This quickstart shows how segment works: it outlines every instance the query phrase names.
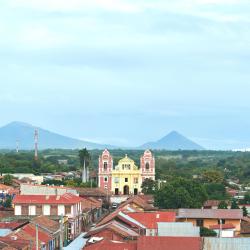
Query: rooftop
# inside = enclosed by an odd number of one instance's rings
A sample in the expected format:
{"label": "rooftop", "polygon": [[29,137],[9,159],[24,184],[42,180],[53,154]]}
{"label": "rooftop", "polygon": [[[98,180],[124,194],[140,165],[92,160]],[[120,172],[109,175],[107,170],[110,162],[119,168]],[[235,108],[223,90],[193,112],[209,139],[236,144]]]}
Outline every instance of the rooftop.
{"label": "rooftop", "polygon": [[243,213],[241,209],[178,209],[177,219],[178,218],[202,218],[207,219],[211,218],[220,219],[242,219],[243,217]]}
{"label": "rooftop", "polygon": [[82,201],[82,198],[79,197],[69,193],[66,193],[60,196],[58,195],[16,195],[13,200],[13,204],[73,204],[78,203]]}
{"label": "rooftop", "polygon": [[157,227],[157,223],[160,222],[175,222],[175,218],[176,216],[175,212],[136,212],[134,213],[127,213],[128,216],[134,219],[144,225],[146,228],[151,229],[156,229]]}
{"label": "rooftop", "polygon": [[201,248],[201,242],[200,237],[163,237],[155,236],[157,237],[149,236],[141,236],[138,240],[137,246],[137,250],[165,250],[200,250]]}

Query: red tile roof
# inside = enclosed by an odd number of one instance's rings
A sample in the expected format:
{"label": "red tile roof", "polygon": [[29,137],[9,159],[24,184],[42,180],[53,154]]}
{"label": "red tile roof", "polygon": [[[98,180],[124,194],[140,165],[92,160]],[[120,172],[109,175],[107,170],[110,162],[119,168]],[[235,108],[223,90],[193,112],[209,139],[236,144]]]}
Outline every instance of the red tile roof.
{"label": "red tile roof", "polygon": [[119,250],[136,250],[136,243],[128,243],[113,241],[105,240],[103,240],[97,243],[94,243],[84,247],[84,250]]}
{"label": "red tile roof", "polygon": [[156,237],[150,236],[141,236],[138,240],[137,246],[137,250],[200,250],[201,248],[201,241],[200,237],[164,237],[154,236]]}
{"label": "red tile roof", "polygon": [[151,204],[150,204],[144,199],[139,196],[134,196],[130,198],[129,199],[122,203],[121,204],[119,207],[120,208],[124,208],[128,205],[132,205],[134,204],[139,207],[146,211],[152,211],[157,209]]}
{"label": "red tile roof", "polygon": [[134,213],[127,213],[128,216],[134,219],[142,224],[148,229],[156,229],[157,227],[157,223],[160,222],[175,222],[176,215],[175,212],[136,212]]}
{"label": "red tile roof", "polygon": [[[49,234],[44,232],[44,231],[39,228],[38,229],[38,233],[39,231],[38,235],[39,241],[43,242],[47,244],[49,241],[53,239]],[[36,236],[36,229],[34,225],[30,224],[29,224],[25,226],[21,229],[26,233],[28,234],[33,238],[37,237]]]}
{"label": "red tile roof", "polygon": [[[7,236],[3,237],[0,237],[0,243],[4,243],[9,247],[11,247],[8,249],[22,249],[26,247],[27,247],[27,250],[30,245],[30,242],[28,240],[22,239],[12,239],[11,237]],[[9,248],[5,248],[3,249],[7,249]]]}
{"label": "red tile roof", "polygon": [[13,204],[74,204],[78,203],[82,201],[82,198],[79,197],[75,195],[68,193],[64,193],[66,194],[55,196],[57,195],[16,195],[13,200]]}
{"label": "red tile roof", "polygon": [[220,225],[216,224],[218,225],[213,225],[208,227],[213,230],[216,229],[220,229],[220,228],[225,230],[228,229],[235,229],[235,226],[232,224],[224,224]]}
{"label": "red tile roof", "polygon": [[218,200],[207,200],[204,204],[203,206],[206,207],[210,207],[217,206],[222,202]]}
{"label": "red tile roof", "polygon": [[243,211],[240,209],[179,209],[178,212],[178,218],[204,218],[227,219],[238,219],[238,220],[243,218]]}
{"label": "red tile roof", "polygon": [[26,222],[0,222],[0,229],[9,229],[14,230],[22,226],[23,225],[27,224],[28,222],[28,221]]}
{"label": "red tile roof", "polygon": [[32,219],[32,223],[35,224],[37,224],[48,230],[53,233],[57,232],[60,228],[60,223],[51,219],[48,218],[48,216],[47,216],[42,215],[38,216]]}

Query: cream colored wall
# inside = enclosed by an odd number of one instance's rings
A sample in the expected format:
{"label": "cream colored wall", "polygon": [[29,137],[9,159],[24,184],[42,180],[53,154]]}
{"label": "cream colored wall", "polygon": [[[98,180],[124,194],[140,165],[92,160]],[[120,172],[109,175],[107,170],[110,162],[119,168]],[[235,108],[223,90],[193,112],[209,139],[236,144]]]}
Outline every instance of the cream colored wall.
{"label": "cream colored wall", "polygon": [[[225,222],[225,224],[231,224],[235,226],[236,230],[236,232],[240,232],[241,228],[240,223],[241,225],[241,220],[238,219],[234,220],[226,219]],[[209,228],[209,227],[214,225],[218,225],[218,219],[204,219],[204,227]],[[196,225],[196,219],[179,219],[179,221],[184,222],[192,222],[195,227]]]}

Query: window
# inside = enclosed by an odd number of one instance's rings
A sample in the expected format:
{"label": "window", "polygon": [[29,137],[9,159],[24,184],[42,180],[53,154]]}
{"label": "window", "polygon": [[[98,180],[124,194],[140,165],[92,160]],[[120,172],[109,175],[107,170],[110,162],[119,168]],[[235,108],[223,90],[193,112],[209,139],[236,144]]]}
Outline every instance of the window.
{"label": "window", "polygon": [[138,178],[134,178],[134,183],[137,184],[138,184]]}
{"label": "window", "polygon": [[107,164],[108,166],[107,162],[104,162],[104,171],[107,171]]}
{"label": "window", "polygon": [[149,163],[147,162],[145,166],[146,170],[148,171],[150,167]]}
{"label": "window", "polygon": [[225,224],[225,219],[220,219],[222,220],[218,220],[218,224]]}
{"label": "window", "polygon": [[108,182],[108,177],[104,177],[104,182]]}
{"label": "window", "polygon": [[204,223],[203,219],[197,219],[196,221],[196,225],[200,227],[203,227]]}
{"label": "window", "polygon": [[114,180],[115,183],[119,183],[119,177],[115,177]]}
{"label": "window", "polygon": [[70,205],[66,205],[65,208],[65,214],[71,214],[71,206]]}
{"label": "window", "polygon": [[125,182],[128,182],[128,178],[125,178]]}

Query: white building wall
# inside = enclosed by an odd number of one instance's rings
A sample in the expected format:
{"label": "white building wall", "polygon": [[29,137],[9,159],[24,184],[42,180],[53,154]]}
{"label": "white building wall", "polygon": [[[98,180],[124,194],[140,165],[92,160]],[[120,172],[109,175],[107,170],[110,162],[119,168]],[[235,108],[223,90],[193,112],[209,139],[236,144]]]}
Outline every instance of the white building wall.
{"label": "white building wall", "polygon": [[65,215],[65,206],[63,205],[58,205],[58,215],[60,215],[58,216]]}
{"label": "white building wall", "polygon": [[36,215],[36,206],[34,205],[30,205],[29,208],[29,215],[32,215],[30,216],[35,215]]}
{"label": "white building wall", "polygon": [[43,215],[50,215],[50,205],[43,205]]}
{"label": "white building wall", "polygon": [[15,213],[16,217],[17,215],[21,215],[21,205],[15,205]]}

